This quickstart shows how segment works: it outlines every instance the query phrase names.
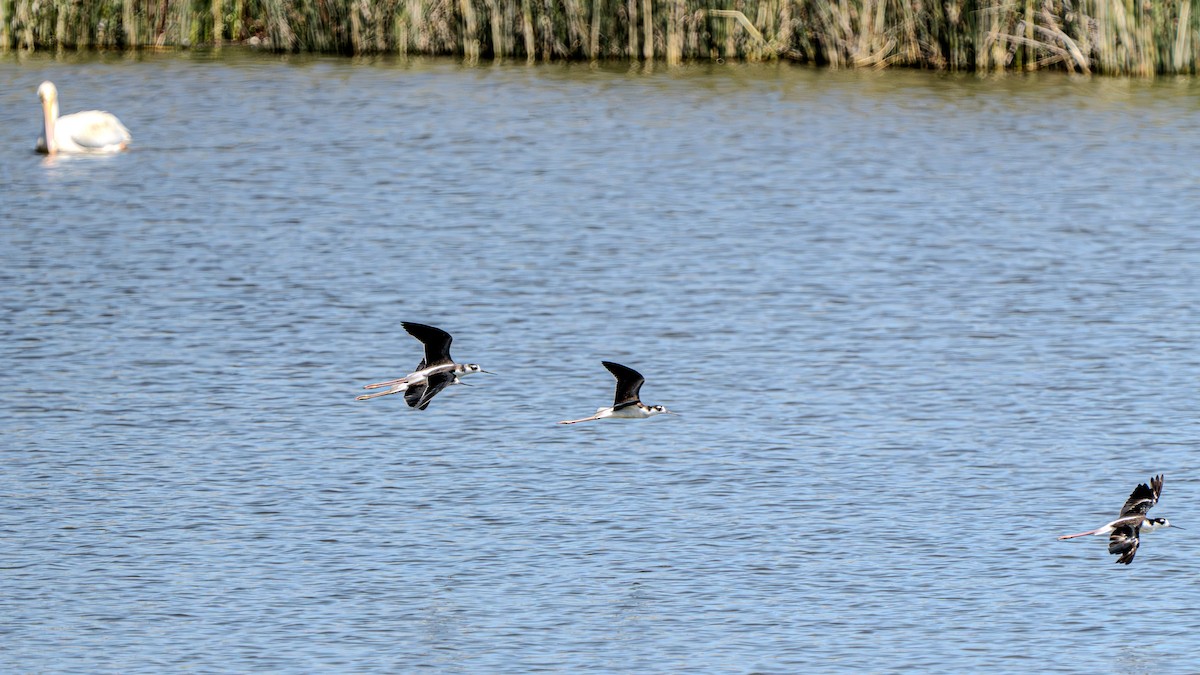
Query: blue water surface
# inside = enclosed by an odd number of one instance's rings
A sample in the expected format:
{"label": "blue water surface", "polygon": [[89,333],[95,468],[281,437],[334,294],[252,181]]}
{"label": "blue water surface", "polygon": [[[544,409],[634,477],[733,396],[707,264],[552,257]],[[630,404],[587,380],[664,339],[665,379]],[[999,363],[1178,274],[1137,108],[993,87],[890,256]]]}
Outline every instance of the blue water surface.
{"label": "blue water surface", "polygon": [[[565,65],[463,67],[451,62],[267,56],[232,52],[130,57],[8,57],[0,67],[0,672],[215,672],[972,672],[1187,673],[1199,664],[1197,385],[1200,380],[1200,87],[1193,81],[951,76],[913,72],[836,72],[775,65],[638,69]],[[44,78],[57,82],[64,112],[101,107],[118,114],[135,135],[132,150],[116,157],[47,159],[32,152],[41,121],[35,90]],[[453,356],[496,372],[445,390],[426,411],[411,411],[398,396],[359,403],[360,385],[406,374],[422,356],[400,321],[436,324],[454,334]],[[1054,540],[1112,519],[1135,484],[1167,474],[1159,514],[1188,529],[1147,535],[1132,567],[1114,565],[1102,539]],[[646,374],[643,398],[681,415],[559,426],[611,402],[613,381],[599,361],[620,361]]]}

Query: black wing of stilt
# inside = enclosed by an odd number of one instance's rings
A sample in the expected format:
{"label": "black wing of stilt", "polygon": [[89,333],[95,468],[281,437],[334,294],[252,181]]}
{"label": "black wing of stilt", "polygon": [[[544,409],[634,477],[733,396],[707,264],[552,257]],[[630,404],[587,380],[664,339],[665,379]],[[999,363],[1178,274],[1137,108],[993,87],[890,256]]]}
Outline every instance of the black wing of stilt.
{"label": "black wing of stilt", "polygon": [[1163,476],[1159,475],[1152,478],[1149,484],[1140,484],[1133,491],[1121,510],[1120,516],[1135,514],[1145,515],[1157,502],[1161,493],[1163,485]]}
{"label": "black wing of stilt", "polygon": [[613,408],[617,409],[638,403],[640,400],[639,395],[641,386],[644,382],[644,377],[635,370],[614,362],[602,361],[603,365],[614,375],[617,381]]}
{"label": "black wing of stilt", "polygon": [[438,328],[422,324],[410,322],[402,322],[402,327],[412,336],[422,342],[425,348],[425,366],[435,366],[453,363],[449,353],[452,338],[450,334]]}
{"label": "black wing of stilt", "polygon": [[[433,397],[454,381],[455,375],[449,372],[440,372],[429,376],[427,383],[415,390],[409,390],[405,392],[405,399],[409,406],[421,410],[427,408]],[[414,393],[411,397],[410,392]]]}
{"label": "black wing of stilt", "polygon": [[1140,544],[1140,525],[1119,525],[1111,532],[1108,550],[1110,554],[1119,554],[1120,556],[1116,562],[1127,565],[1131,563]]}

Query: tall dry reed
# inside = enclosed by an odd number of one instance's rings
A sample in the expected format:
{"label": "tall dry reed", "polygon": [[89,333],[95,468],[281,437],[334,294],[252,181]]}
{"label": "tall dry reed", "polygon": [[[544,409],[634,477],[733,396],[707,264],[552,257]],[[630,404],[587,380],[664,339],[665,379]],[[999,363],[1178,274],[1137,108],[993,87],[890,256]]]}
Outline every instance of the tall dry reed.
{"label": "tall dry reed", "polygon": [[1080,72],[1145,75],[1195,72],[1200,53],[1200,0],[0,0],[0,50],[215,45],[247,42],[280,51],[454,55],[467,59],[584,60],[612,59],[681,61],[726,59],[757,60],[787,59],[839,67],[916,67],[953,70],[1062,69]]}

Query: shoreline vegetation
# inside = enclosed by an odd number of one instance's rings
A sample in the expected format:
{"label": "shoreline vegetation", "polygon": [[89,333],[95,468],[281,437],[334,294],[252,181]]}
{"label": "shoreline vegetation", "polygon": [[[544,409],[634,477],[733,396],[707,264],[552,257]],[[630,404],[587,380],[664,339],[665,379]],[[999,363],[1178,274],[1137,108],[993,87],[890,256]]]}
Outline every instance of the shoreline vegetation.
{"label": "shoreline vegetation", "polygon": [[357,54],[447,55],[467,60],[638,60],[667,62],[734,60],[750,61],[785,60],[842,68],[911,67],[954,71],[1053,70],[1120,75],[1195,74],[1200,49],[1200,0],[0,0],[0,52],[27,50],[179,48],[246,44],[276,51]]}

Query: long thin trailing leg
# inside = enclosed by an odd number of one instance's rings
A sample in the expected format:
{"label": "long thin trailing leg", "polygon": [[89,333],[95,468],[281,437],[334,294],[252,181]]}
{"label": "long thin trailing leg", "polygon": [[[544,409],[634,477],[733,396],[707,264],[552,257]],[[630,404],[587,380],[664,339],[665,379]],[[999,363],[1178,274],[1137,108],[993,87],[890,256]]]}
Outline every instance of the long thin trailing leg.
{"label": "long thin trailing leg", "polygon": [[363,389],[374,389],[401,384],[407,383],[410,376],[404,376],[406,377],[398,378],[393,380],[364,385]]}
{"label": "long thin trailing leg", "polygon": [[1097,529],[1095,530],[1080,533],[1060,536],[1056,539],[1061,540],[1071,539],[1084,536],[1095,535],[1100,531]]}
{"label": "long thin trailing leg", "polygon": [[367,400],[380,397],[403,392],[407,390],[407,384],[403,383],[390,390],[376,393],[357,396],[355,400]]}
{"label": "long thin trailing leg", "polygon": [[598,415],[594,415],[589,417],[573,420],[563,421],[557,422],[560,424],[573,424],[581,422],[596,420],[601,419]]}

